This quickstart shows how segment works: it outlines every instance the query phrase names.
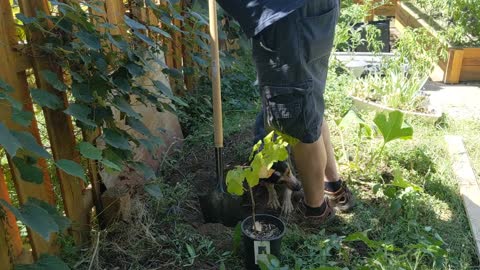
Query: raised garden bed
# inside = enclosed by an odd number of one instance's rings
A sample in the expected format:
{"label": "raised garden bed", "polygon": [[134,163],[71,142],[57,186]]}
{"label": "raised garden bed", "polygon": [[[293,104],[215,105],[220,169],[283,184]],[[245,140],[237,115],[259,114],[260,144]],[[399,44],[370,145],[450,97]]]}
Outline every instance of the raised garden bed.
{"label": "raised garden bed", "polygon": [[[432,75],[432,79],[438,81],[442,81],[445,83],[458,83],[461,81],[480,81],[480,48],[476,47],[457,47],[445,42],[445,46],[448,50],[448,57],[446,61],[439,61],[435,71]],[[399,2],[397,5],[395,17],[396,25],[395,25],[401,33],[405,27],[420,28],[422,27],[428,30],[431,35],[435,37],[441,42],[439,33],[443,28],[439,25],[430,17],[426,14],[413,6],[405,3]]]}

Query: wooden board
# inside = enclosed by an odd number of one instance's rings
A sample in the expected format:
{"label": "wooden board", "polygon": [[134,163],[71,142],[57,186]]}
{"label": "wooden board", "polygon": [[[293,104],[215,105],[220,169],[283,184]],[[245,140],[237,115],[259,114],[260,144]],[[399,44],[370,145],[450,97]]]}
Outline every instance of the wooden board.
{"label": "wooden board", "polygon": [[12,259],[11,258],[9,254],[9,243],[7,240],[7,234],[8,234],[4,224],[0,221],[0,269],[10,270],[13,269]]}
{"label": "wooden board", "polygon": [[461,136],[445,136],[451,158],[453,162],[453,170],[456,176],[463,201],[472,232],[476,247],[477,254],[480,258],[480,189],[474,172],[471,166],[471,164]]}
{"label": "wooden board", "polygon": [[[5,218],[0,226],[4,226],[6,233],[9,237],[8,238],[8,243],[10,248],[10,252],[14,258],[15,258],[21,255],[23,249],[19,229],[17,225],[17,221],[15,217],[11,212],[4,209],[6,215]],[[11,205],[11,201],[9,196],[8,189],[4,176],[2,168],[0,166],[0,199],[2,199]]]}
{"label": "wooden board", "polygon": [[459,83],[460,78],[460,74],[462,70],[462,65],[464,53],[464,51],[460,49],[450,49],[449,52],[448,60],[446,69],[445,74],[445,83],[452,83],[454,84]]}

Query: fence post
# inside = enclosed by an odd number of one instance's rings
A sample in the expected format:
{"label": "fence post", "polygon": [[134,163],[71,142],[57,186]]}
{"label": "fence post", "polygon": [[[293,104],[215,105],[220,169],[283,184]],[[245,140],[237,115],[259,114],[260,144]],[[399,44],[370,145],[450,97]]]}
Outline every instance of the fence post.
{"label": "fence post", "polygon": [[3,223],[1,221],[0,224],[0,268],[3,269],[8,270],[13,269],[12,260],[12,259],[9,254],[9,245],[7,239],[7,232]]}
{"label": "fence post", "polygon": [[[32,111],[32,106],[27,84],[25,80],[25,73],[17,74],[15,68],[16,57],[12,47],[17,44],[14,28],[14,22],[10,4],[8,0],[0,0],[0,55],[2,55],[2,65],[0,65],[0,78],[12,86],[15,90],[12,94],[13,98],[25,105],[23,109]],[[25,203],[29,197],[36,198],[44,201],[50,203],[54,202],[53,194],[50,180],[45,163],[37,162],[44,175],[43,184],[36,184],[23,180],[19,171],[15,166],[9,156],[8,160],[20,203]],[[4,122],[8,128],[17,131],[28,131],[36,138],[39,143],[40,140],[35,117],[28,128],[20,126],[11,120],[11,107],[4,103],[0,105],[0,121]],[[34,258],[43,253],[56,252],[55,236],[51,237],[49,243],[38,234],[29,229],[28,230]],[[19,152],[17,156],[21,157],[23,153]]]}
{"label": "fence post", "polygon": [[[79,207],[79,202],[83,201],[84,184],[81,179],[68,174],[57,168],[56,170],[59,180],[61,188],[65,212],[72,222],[71,232],[76,244],[80,244],[87,243],[90,238],[90,227],[89,212],[85,211],[83,207]],[[43,110],[47,127],[48,135],[50,140],[53,156],[55,160],[65,159],[79,161],[79,156],[76,150],[75,138],[71,118],[61,110],[54,110],[44,107]],[[43,56],[36,51],[32,49],[34,70],[37,81],[37,86],[41,89],[49,92],[59,97],[64,102],[64,106],[68,105],[66,94],[56,90],[43,79],[39,74],[42,70],[49,70],[54,71],[62,79],[62,72],[55,61],[49,57]],[[43,0],[20,0],[19,2],[22,13],[29,17],[34,17],[38,11],[50,14],[47,1]],[[43,39],[42,32],[27,32],[29,44],[43,44]]]}
{"label": "fence post", "polygon": [[[7,244],[9,248],[11,248],[10,252],[12,257],[16,258],[21,255],[23,250],[22,241],[20,235],[19,229],[17,225],[15,216],[10,212],[5,209],[5,214],[3,222],[0,221],[0,226],[4,226],[5,231],[8,236]],[[2,199],[8,203],[11,203],[10,196],[9,198],[8,188],[6,184],[4,176],[3,170],[0,166],[0,199]],[[0,244],[0,249],[3,249],[3,244]]]}

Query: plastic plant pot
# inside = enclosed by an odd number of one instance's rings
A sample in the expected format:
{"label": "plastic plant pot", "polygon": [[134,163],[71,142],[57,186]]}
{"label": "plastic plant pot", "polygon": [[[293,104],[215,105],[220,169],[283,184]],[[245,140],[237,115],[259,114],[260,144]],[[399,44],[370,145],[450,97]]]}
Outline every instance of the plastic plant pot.
{"label": "plastic plant pot", "polygon": [[253,222],[252,216],[247,217],[241,224],[242,236],[245,249],[245,265],[247,270],[255,270],[259,269],[259,262],[262,258],[269,254],[276,256],[277,258],[280,256],[281,244],[282,239],[286,231],[286,226],[284,222],[275,216],[264,214],[255,215],[257,222],[262,222],[266,224],[273,224],[278,228],[279,232],[271,237],[266,237],[258,238],[254,237],[248,233],[248,229],[253,227]]}

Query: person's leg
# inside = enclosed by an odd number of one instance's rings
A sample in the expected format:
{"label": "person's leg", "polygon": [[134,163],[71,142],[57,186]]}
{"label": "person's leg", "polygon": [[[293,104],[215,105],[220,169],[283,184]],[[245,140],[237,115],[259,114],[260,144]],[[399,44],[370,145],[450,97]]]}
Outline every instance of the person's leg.
{"label": "person's leg", "polygon": [[295,163],[303,185],[305,195],[304,200],[306,205],[312,207],[320,207],[324,201],[324,180],[327,157],[325,146],[321,136],[316,142],[307,144],[299,142],[291,149],[295,158]]}
{"label": "person's leg", "polygon": [[334,151],[330,138],[330,133],[328,123],[324,120],[322,127],[321,132],[325,149],[326,149],[326,156],[325,181],[328,182],[337,182],[340,178],[339,174],[338,173],[337,164],[335,156]]}

